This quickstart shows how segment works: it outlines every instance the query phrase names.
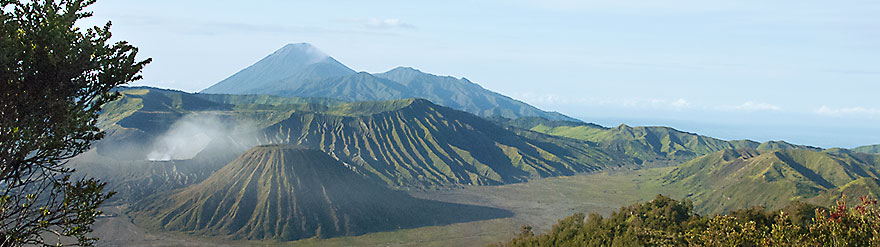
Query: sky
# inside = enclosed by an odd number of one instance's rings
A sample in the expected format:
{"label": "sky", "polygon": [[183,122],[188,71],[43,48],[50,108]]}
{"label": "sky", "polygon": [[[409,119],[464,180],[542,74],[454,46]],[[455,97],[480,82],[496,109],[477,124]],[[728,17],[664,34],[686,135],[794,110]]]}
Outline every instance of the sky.
{"label": "sky", "polygon": [[880,17],[880,1],[754,0],[730,1],[700,0],[630,0],[608,1],[587,0],[427,1],[237,1],[101,0],[89,8],[96,15],[80,24],[84,26],[99,25],[112,19],[114,36],[140,47],[140,56],[154,58],[143,73],[145,79],[134,84],[197,92],[225,78],[289,43],[309,42],[356,71],[383,72],[404,65],[434,74],[464,77],[487,88],[541,108],[607,126],[628,125],[661,125],[724,139],[780,140],[822,147],[851,147],[880,143]]}

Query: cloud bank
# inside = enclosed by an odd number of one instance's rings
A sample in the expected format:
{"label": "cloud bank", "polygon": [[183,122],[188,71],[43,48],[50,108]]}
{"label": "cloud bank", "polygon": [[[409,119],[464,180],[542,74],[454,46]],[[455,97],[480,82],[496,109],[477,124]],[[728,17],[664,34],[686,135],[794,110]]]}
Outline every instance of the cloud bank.
{"label": "cloud bank", "polygon": [[880,109],[876,108],[860,107],[850,107],[836,108],[822,105],[823,106],[814,111],[818,114],[832,116],[867,116],[880,115]]}
{"label": "cloud bank", "polygon": [[733,109],[744,111],[780,111],[783,109],[780,107],[772,104],[760,102],[759,102],[748,101],[740,105],[733,107]]}
{"label": "cloud bank", "polygon": [[387,18],[383,19],[377,18],[355,18],[344,20],[347,22],[357,23],[364,27],[374,29],[414,29],[417,28],[413,25],[396,18]]}
{"label": "cloud bank", "polygon": [[628,99],[614,98],[570,98],[554,94],[545,94],[524,93],[520,94],[514,94],[517,98],[530,103],[542,105],[570,105],[593,106],[611,106],[640,109],[653,109],[680,110],[697,107],[694,103],[684,98],[670,99],[646,98],[632,98]]}

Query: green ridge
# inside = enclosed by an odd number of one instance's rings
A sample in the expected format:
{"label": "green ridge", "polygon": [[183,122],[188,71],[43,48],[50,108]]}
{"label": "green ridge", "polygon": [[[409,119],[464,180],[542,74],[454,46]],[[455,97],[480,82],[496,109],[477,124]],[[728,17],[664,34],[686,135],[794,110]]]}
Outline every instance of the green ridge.
{"label": "green ridge", "polygon": [[875,144],[877,145],[871,145],[858,147],[853,149],[853,151],[865,153],[876,154],[880,154],[880,144]]}
{"label": "green ridge", "polygon": [[537,118],[523,118],[511,120],[501,120],[501,122],[515,127],[553,135],[594,142],[607,150],[616,151],[649,162],[656,161],[660,162],[671,161],[683,162],[702,155],[726,149],[745,148],[756,148],[760,145],[755,142],[745,140],[741,141],[727,141],[676,130],[668,127],[632,127],[625,125],[621,125],[615,128],[606,128],[598,125],[578,122],[558,121],[553,121]]}
{"label": "green ridge", "polygon": [[631,127],[624,124],[614,128],[608,128],[588,123],[565,121],[555,121],[539,118],[520,118],[518,119],[496,119],[496,121],[511,126],[543,133],[593,142],[607,150],[620,152],[633,157],[649,162],[685,162],[699,156],[723,150],[745,148],[762,150],[799,149],[817,151],[821,151],[821,148],[793,144],[782,141],[771,141],[762,143],[746,140],[727,141],[682,131],[667,127]]}
{"label": "green ridge", "polygon": [[785,149],[771,150],[740,149],[720,151],[700,157],[679,166],[660,179],[666,184],[680,186],[690,193],[690,198],[699,206],[697,210],[701,212],[720,212],[757,205],[772,209],[780,207],[792,200],[822,200],[829,203],[837,198],[832,193],[847,191],[847,187],[868,183],[880,178],[878,168],[880,159],[875,155],[860,154],[840,149],[821,151],[814,151],[802,149]]}

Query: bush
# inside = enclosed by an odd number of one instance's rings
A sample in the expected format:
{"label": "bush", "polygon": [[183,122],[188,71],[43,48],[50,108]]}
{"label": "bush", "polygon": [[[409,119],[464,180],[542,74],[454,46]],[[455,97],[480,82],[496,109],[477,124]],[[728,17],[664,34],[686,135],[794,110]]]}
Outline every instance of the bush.
{"label": "bush", "polygon": [[546,234],[534,234],[531,227],[524,226],[521,233],[507,243],[497,244],[501,246],[880,246],[880,210],[876,200],[861,196],[861,205],[850,208],[846,205],[845,198],[829,209],[796,201],[778,211],[768,213],[761,206],[708,217],[694,214],[692,204],[689,200],[677,201],[659,194],[654,200],[622,208],[606,219],[597,214],[592,214],[585,219],[585,215],[579,213],[561,220]]}

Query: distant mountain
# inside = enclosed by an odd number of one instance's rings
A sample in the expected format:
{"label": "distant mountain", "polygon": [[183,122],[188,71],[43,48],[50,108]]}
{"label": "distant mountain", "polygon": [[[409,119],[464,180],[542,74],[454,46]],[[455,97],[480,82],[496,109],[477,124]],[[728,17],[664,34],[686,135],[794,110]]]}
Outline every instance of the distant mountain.
{"label": "distant mountain", "polygon": [[877,195],[878,181],[880,177],[880,156],[853,152],[843,149],[820,151],[801,149],[781,149],[762,151],[751,149],[737,149],[720,151],[697,158],[677,167],[661,179],[668,186],[680,186],[685,191],[691,191],[690,199],[694,200],[699,212],[720,212],[753,206],[764,206],[770,209],[777,209],[792,200],[806,200],[826,205],[838,199],[846,192],[859,192],[849,196],[864,195]]}
{"label": "distant mountain", "polygon": [[880,154],[880,144],[875,144],[877,145],[871,145],[858,147],[854,149],[853,150],[853,151],[858,152],[874,154]]}
{"label": "distant mountain", "polygon": [[245,69],[202,91],[202,93],[225,94],[267,94],[281,96],[316,97],[333,98],[352,102],[371,100],[393,100],[411,98],[424,98],[441,105],[469,112],[483,117],[499,116],[509,118],[533,116],[556,120],[579,121],[555,112],[546,112],[522,102],[486,89],[463,78],[459,79],[447,76],[438,76],[422,72],[411,68],[399,67],[387,72],[373,75],[365,72],[356,73],[309,44],[301,43],[288,45]]}
{"label": "distant mountain", "polygon": [[248,94],[261,94],[278,87],[276,86],[283,81],[294,82],[316,79],[349,75],[356,72],[306,42],[287,45],[278,50],[254,64],[211,86],[203,90],[202,93],[225,93]]}
{"label": "distant mountain", "polygon": [[366,180],[345,164],[319,151],[284,145],[268,145],[253,148],[200,183],[173,193],[163,193],[141,201],[135,208],[135,222],[150,228],[214,236],[218,235],[238,239],[268,239],[284,241],[315,237],[320,238],[362,234],[366,233],[441,224],[446,224],[513,216],[508,211],[490,208],[439,202],[413,198],[402,192],[392,190]]}
{"label": "distant mountain", "polygon": [[523,102],[495,92],[485,89],[479,85],[464,78],[456,78],[449,76],[439,76],[427,73],[408,67],[399,67],[386,72],[374,75],[376,76],[398,82],[404,85],[413,96],[427,99],[437,104],[483,116],[497,116],[510,118],[529,117],[540,117],[553,120],[580,121],[556,112],[546,112]]}
{"label": "distant mountain", "polygon": [[818,151],[822,151],[824,149],[820,148],[811,146],[793,144],[783,141],[769,141],[760,144],[756,149],[760,151],[777,150],[799,149],[804,150]]}

